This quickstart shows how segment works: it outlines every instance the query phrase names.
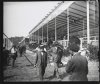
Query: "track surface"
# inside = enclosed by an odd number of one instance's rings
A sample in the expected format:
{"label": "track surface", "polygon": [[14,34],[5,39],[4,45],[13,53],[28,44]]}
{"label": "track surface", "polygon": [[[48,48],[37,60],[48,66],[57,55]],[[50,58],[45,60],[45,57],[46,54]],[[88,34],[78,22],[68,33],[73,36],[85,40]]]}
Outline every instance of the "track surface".
{"label": "track surface", "polygon": [[[20,57],[18,56],[15,63],[15,67],[12,67],[10,62],[10,64],[6,69],[5,71],[4,69],[4,81],[7,82],[27,82],[25,81],[30,82],[39,81],[39,79],[36,72],[36,68],[33,67],[27,60],[24,56]],[[98,69],[99,63],[95,61],[89,61],[88,64],[89,71],[88,76],[88,80],[91,81],[99,81],[99,74]],[[54,69],[53,65],[48,64],[46,70],[46,72],[44,76],[44,81],[59,81],[58,79],[52,76],[53,74],[53,69]],[[67,75],[65,73],[65,67],[61,67],[60,69],[59,67],[59,71],[61,79],[62,80],[67,81],[66,79]],[[26,51],[26,55],[33,64],[35,59],[35,54],[32,52],[28,50]],[[69,59],[70,59],[68,56],[67,58],[64,58],[63,57],[62,62],[66,63],[68,60]]]}

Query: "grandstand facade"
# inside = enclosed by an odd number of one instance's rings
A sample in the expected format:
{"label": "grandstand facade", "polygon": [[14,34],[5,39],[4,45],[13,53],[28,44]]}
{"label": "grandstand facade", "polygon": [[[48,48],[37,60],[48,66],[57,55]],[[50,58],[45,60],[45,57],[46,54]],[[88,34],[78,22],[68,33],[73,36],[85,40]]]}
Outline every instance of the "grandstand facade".
{"label": "grandstand facade", "polygon": [[47,42],[49,38],[52,38],[54,42],[55,40],[59,41],[62,45],[66,46],[68,45],[69,37],[73,35],[78,36],[80,38],[81,42],[81,47],[83,47],[83,44],[86,43],[90,43],[91,41],[97,44],[98,46],[99,36],[99,4],[97,0],[91,1],[91,0],[89,1],[60,1],[62,2],[57,4],[59,5],[55,7],[48,15],[44,17],[45,18],[41,20],[41,22],[36,25],[29,33],[29,41],[32,42],[40,42],[38,41],[42,40],[42,42]]}

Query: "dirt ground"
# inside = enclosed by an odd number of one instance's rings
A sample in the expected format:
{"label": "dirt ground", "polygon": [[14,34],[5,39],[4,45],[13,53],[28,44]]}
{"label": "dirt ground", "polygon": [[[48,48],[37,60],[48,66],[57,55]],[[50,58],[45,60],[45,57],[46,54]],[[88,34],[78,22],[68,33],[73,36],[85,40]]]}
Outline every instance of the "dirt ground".
{"label": "dirt ground", "polygon": [[[30,82],[39,81],[39,79],[36,72],[37,71],[36,68],[33,67],[27,60],[24,56],[20,57],[18,56],[15,63],[15,67],[12,67],[10,62],[10,65],[3,71],[4,75],[4,82],[27,82],[25,81]],[[88,81],[99,81],[99,72],[98,70],[99,62],[93,61],[89,61],[88,64],[89,71],[88,76]],[[44,81],[59,81],[58,79],[52,76],[53,74],[53,68],[54,70],[53,64],[48,64],[46,70],[44,77]],[[34,63],[35,55],[35,54],[30,51],[27,50],[26,53],[26,55],[31,62]],[[65,68],[66,67],[63,67],[59,68],[60,78],[63,79],[61,80],[66,79]],[[63,57],[62,62],[64,62],[64,63],[68,61],[69,57],[65,58],[64,59]]]}

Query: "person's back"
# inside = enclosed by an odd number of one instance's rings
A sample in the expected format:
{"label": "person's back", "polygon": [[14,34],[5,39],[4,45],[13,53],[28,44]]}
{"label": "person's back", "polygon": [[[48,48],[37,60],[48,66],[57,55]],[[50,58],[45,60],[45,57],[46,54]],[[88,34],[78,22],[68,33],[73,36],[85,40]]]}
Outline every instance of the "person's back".
{"label": "person's back", "polygon": [[[73,68],[71,68],[72,70],[71,71],[71,75],[70,80],[77,81],[87,81],[88,79],[87,80],[88,68],[88,62],[86,58],[87,57],[80,56],[80,54],[77,54],[74,56],[73,57],[70,61],[71,61],[71,64]],[[70,69],[66,69],[68,73],[69,71],[70,73]],[[68,67],[67,66],[67,68],[68,68]]]}
{"label": "person's back", "polygon": [[88,73],[88,62],[86,58],[86,57],[81,55],[80,52],[78,52],[80,48],[80,41],[78,37],[74,36],[72,36],[69,40],[69,44],[68,45],[69,51],[72,56],[72,57],[68,62],[66,66],[66,71],[68,75],[69,73],[68,80],[71,81],[88,81],[87,75]]}

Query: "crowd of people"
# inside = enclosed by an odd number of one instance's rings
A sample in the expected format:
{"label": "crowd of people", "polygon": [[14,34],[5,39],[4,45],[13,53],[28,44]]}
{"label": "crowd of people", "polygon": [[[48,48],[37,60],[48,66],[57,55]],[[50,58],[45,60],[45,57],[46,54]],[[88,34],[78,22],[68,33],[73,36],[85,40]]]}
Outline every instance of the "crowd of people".
{"label": "crowd of people", "polygon": [[2,56],[3,60],[3,66],[4,68],[9,65],[10,65],[10,62],[13,68],[15,65],[16,58],[17,58],[19,54],[21,58],[22,56],[22,55],[26,50],[26,46],[25,45],[21,46],[18,46],[14,45],[10,48],[12,49],[7,50],[4,46],[3,49],[3,58]]}
{"label": "crowd of people", "polygon": [[[36,66],[37,70],[37,74],[42,82],[43,78],[44,80],[44,76],[45,72],[48,62],[48,60],[51,60],[48,58],[52,57],[53,59],[54,67],[54,71],[53,76],[56,77],[61,80],[58,69],[61,64],[63,67],[63,63],[61,61],[63,54],[64,49],[62,45],[60,45],[57,41],[53,43],[53,42],[50,38],[49,41],[48,40],[47,45],[43,45],[41,40],[39,43],[39,46],[35,49],[36,51],[36,59],[34,65],[35,68]],[[71,58],[65,66],[65,70],[68,75],[67,74],[67,78],[66,80],[64,79],[61,81],[88,81],[87,75],[88,73],[88,62],[86,57],[81,55],[80,52],[78,52],[80,49],[80,41],[78,37],[74,36],[70,37],[69,40],[68,49],[71,55]],[[21,57],[24,51],[25,53],[26,49],[26,46],[25,45],[20,47],[19,46],[15,47],[17,46],[13,46],[10,50],[10,51],[4,49],[4,60],[6,60],[4,64],[4,66],[7,65],[7,61],[9,60],[9,54],[11,51],[11,56],[13,60],[12,62],[12,66],[14,67],[15,61],[18,55],[18,51],[19,52]]]}
{"label": "crowd of people", "polygon": [[[66,66],[65,70],[68,75],[67,80],[68,81],[88,81],[87,75],[88,73],[88,62],[86,57],[81,55],[78,51],[80,50],[80,42],[79,38],[75,37],[77,36],[72,36],[69,40],[68,48],[70,53],[72,56],[72,57],[68,62],[66,65]],[[61,61],[61,59],[63,55],[63,47],[57,43],[57,41],[53,43],[54,42],[50,39],[47,44],[47,47],[46,47],[40,43],[40,44],[36,50],[37,50],[36,60],[35,65],[35,67],[37,63],[37,70],[38,68],[37,72],[39,76],[40,80],[43,80],[43,75],[44,77],[45,70],[47,66],[47,59],[48,57],[46,56],[50,56],[53,57],[54,67],[54,72],[53,76],[55,77],[56,76],[59,80],[60,78],[58,68],[59,68],[59,64],[60,64],[64,65],[63,64]]]}

